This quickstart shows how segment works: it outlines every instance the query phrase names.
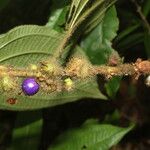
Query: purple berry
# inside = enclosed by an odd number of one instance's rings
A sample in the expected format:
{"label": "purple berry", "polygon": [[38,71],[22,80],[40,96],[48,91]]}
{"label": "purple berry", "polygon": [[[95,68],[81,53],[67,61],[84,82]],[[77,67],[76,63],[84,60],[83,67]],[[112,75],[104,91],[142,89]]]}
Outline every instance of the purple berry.
{"label": "purple berry", "polygon": [[30,96],[36,94],[39,90],[39,85],[34,78],[27,78],[23,81],[22,85],[22,89],[25,94]]}

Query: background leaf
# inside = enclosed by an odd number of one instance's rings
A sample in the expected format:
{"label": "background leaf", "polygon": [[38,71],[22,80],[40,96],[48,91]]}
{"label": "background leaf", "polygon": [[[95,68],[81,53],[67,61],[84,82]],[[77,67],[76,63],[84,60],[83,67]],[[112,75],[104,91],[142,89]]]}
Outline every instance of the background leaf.
{"label": "background leaf", "polygon": [[[15,127],[13,131],[13,138],[10,148],[9,146],[9,150],[17,150],[22,149],[20,150],[25,150],[29,149],[36,150],[38,149],[41,137],[40,138],[41,134],[42,126],[43,121],[42,121],[40,112],[21,112],[17,114],[19,115],[18,116],[16,122]],[[24,123],[27,122],[29,123]]]}
{"label": "background leaf", "polygon": [[116,144],[126,133],[130,131],[132,127],[126,128],[122,128],[110,125],[106,125],[106,124],[101,125],[97,122],[92,121],[88,121],[79,128],[73,129],[65,132],[65,133],[58,137],[58,138],[55,142],[55,144],[50,147],[49,150],[79,150],[83,149],[90,150],[107,150],[112,146]]}
{"label": "background leaf", "polygon": [[[109,9],[105,16],[103,20],[83,41],[82,40],[81,47],[84,49],[90,60],[93,64],[103,64],[107,63],[107,60],[110,54],[114,52],[114,49],[112,48],[112,44],[111,42],[116,35],[118,33],[116,33],[118,29],[119,23],[117,16],[116,10],[114,6],[113,7]],[[120,79],[118,78],[114,78],[109,82],[105,84],[106,91],[108,95],[113,99],[116,93],[119,88],[120,83]],[[113,88],[115,86],[116,88],[112,90],[112,86]]]}
{"label": "background leaf", "polygon": [[66,1],[62,0],[64,1],[54,0],[52,1],[51,12],[51,13],[48,21],[46,25],[47,26],[60,32],[64,31],[63,30],[63,27],[66,21],[66,17],[69,10],[68,9],[68,5],[69,7],[68,1],[64,0]]}
{"label": "background leaf", "polygon": [[119,44],[120,41],[125,38],[129,35],[130,35],[136,30],[140,27],[141,24],[139,23],[134,25],[133,25],[126,28],[125,30],[118,34],[116,38],[115,37],[115,42],[117,42]]}
{"label": "background leaf", "polygon": [[149,8],[150,4],[150,1],[149,0],[145,0],[144,3],[143,9],[143,13],[145,16],[146,18],[150,12],[150,6]]}
{"label": "background leaf", "polygon": [[102,22],[86,37],[81,44],[81,46],[85,51],[89,58],[93,64],[102,64],[106,63],[107,59],[109,54],[113,52],[113,48],[110,46],[112,45],[111,42],[116,35],[117,29],[118,31],[118,26],[119,24],[116,12],[115,7],[111,7],[113,8],[109,9],[104,18]]}
{"label": "background leaf", "polygon": [[129,48],[139,43],[142,43],[144,39],[144,33],[142,32],[137,33],[139,32],[137,32],[132,34],[131,34],[124,39],[119,43],[118,42],[117,47],[120,49],[124,49],[124,50]]}
{"label": "background leaf", "polygon": [[109,82],[105,84],[106,91],[109,97],[113,99],[114,99],[116,98],[116,94],[119,89],[120,85],[121,77],[113,77],[112,80],[111,78]]}

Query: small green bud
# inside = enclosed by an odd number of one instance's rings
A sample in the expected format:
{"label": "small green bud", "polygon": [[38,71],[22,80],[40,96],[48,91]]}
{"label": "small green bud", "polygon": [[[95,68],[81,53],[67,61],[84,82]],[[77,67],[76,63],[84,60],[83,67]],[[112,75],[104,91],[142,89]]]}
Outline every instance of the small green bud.
{"label": "small green bud", "polygon": [[17,81],[12,78],[8,76],[6,76],[2,78],[1,81],[1,88],[5,91],[9,91],[15,89],[17,85],[16,82]]}
{"label": "small green bud", "polygon": [[36,71],[38,69],[37,65],[33,64],[32,63],[29,67],[31,70]]}
{"label": "small green bud", "polygon": [[64,81],[65,85],[65,89],[69,91],[70,90],[73,88],[73,82],[70,78],[66,78]]}
{"label": "small green bud", "polygon": [[41,66],[42,70],[43,70],[50,73],[53,73],[55,69],[55,65],[51,64],[47,62],[43,62],[45,63],[42,63],[42,68]]}

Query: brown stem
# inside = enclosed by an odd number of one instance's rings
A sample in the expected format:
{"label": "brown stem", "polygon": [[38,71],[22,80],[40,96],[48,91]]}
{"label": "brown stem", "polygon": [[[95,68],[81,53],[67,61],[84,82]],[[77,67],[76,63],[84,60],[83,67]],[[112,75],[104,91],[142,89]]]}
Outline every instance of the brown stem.
{"label": "brown stem", "polygon": [[131,75],[135,74],[135,69],[134,65],[130,64],[122,64],[124,65],[114,66],[116,67],[110,66],[104,66],[106,65],[102,66],[99,66],[94,68],[94,73],[97,74],[101,74],[105,76],[116,76],[127,75]]}
{"label": "brown stem", "polygon": [[[91,76],[91,75],[95,76],[95,75],[99,74],[103,75],[107,77],[118,76],[123,76],[121,75],[128,76],[132,76],[136,75],[137,77],[142,74],[150,74],[150,62],[149,60],[145,60],[143,61],[140,59],[138,59],[135,63],[127,64],[123,64],[116,66],[100,65],[102,66],[92,66],[88,68],[90,68],[88,72],[89,74],[86,76]],[[28,69],[19,69],[0,66],[0,77],[3,77],[7,75],[17,77],[40,77],[45,75],[40,70],[35,71]],[[73,76],[77,76],[78,78],[78,71],[77,73],[74,69],[73,71],[74,73],[65,72],[66,70],[65,68],[61,68],[65,71],[64,72],[63,74],[58,74],[58,76],[66,76],[66,74],[71,77]],[[77,66],[74,68],[77,68],[80,70],[85,68],[79,68]],[[70,70],[72,70],[71,67]]]}
{"label": "brown stem", "polygon": [[124,64],[116,66],[108,66],[102,65],[104,66],[98,66],[94,67],[93,72],[93,74],[101,74],[107,77],[108,75],[108,77],[111,76],[109,77],[114,76],[120,76],[124,75],[125,76],[129,76],[136,75],[136,77],[137,77],[142,74],[150,74],[150,61],[147,60],[143,61],[140,59],[138,59],[135,63],[129,64]]}
{"label": "brown stem", "polygon": [[0,77],[3,77],[9,75],[7,76],[20,77],[38,77],[39,76],[39,72],[33,71],[34,70],[24,69],[12,68],[0,66]]}

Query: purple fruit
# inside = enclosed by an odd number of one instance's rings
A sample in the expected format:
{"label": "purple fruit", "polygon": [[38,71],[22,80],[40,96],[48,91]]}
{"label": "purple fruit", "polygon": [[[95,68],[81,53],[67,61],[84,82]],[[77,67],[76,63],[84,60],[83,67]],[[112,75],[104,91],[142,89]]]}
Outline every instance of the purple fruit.
{"label": "purple fruit", "polygon": [[27,95],[31,96],[35,94],[39,91],[39,85],[34,78],[27,78],[23,81],[22,85],[22,89],[26,96]]}

